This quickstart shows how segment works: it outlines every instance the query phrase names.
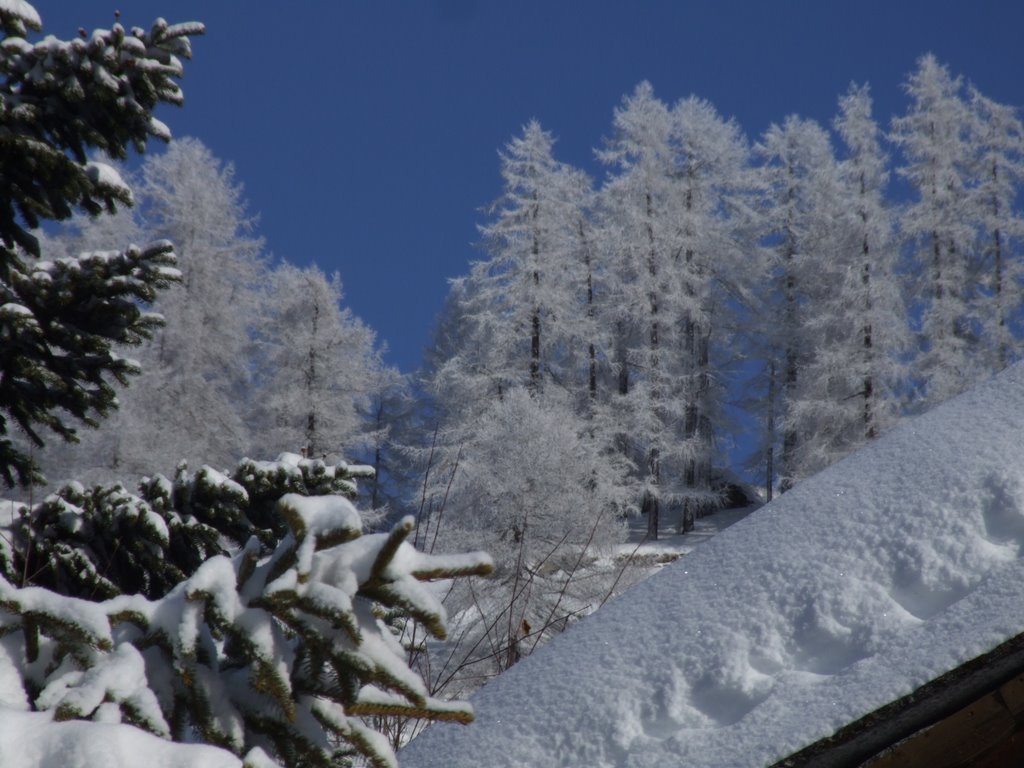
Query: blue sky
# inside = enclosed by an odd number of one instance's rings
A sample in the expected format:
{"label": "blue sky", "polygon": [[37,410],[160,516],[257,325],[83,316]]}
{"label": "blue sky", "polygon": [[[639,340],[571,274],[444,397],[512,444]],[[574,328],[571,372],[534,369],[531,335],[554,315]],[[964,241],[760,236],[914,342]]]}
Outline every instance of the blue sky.
{"label": "blue sky", "polygon": [[905,108],[900,85],[919,55],[929,51],[993,99],[1024,106],[1024,4],[1018,0],[899,0],[734,2],[707,0],[560,1],[556,0],[362,0],[269,2],[265,0],[33,0],[48,33],[71,38],[80,27],[110,26],[116,6],[124,24],[146,26],[155,18],[205,21],[209,34],[194,41],[195,56],[183,81],[186,105],[160,114],[176,136],[197,136],[221,159],[232,162],[270,253],[279,258],[341,272],[349,305],[390,345],[389,361],[408,372],[417,366],[447,289],[447,279],[465,273],[469,261],[482,256],[474,246],[482,208],[501,193],[497,150],[534,117],[557,136],[556,156],[601,176],[592,154],[608,131],[614,106],[644,78],[667,103],[694,93],[711,101],[723,115],[735,117],[751,140],[792,112],[828,123],[849,82],[870,82],[882,123]]}

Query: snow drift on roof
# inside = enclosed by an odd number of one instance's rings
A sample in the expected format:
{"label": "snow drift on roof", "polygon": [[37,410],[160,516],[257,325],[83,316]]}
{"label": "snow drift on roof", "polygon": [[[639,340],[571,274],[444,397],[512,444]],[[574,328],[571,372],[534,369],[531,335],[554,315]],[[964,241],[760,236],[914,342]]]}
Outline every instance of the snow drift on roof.
{"label": "snow drift on roof", "polygon": [[775,762],[1024,631],[1024,366],[1017,365],[993,380],[896,429],[872,445],[800,485],[613,602],[492,682],[472,699],[478,721],[467,727],[433,725],[399,755],[404,768],[475,766],[763,766]]}

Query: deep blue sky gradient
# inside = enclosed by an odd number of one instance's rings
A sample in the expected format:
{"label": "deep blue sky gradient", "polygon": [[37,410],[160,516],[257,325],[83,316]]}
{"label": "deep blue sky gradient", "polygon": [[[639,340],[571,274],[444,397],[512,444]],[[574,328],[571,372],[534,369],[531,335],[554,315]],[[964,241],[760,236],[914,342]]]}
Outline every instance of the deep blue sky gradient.
{"label": "deep blue sky gradient", "polygon": [[557,156],[601,176],[592,154],[608,131],[614,106],[644,78],[667,103],[692,94],[709,99],[724,116],[734,116],[753,142],[769,125],[795,113],[829,123],[850,81],[872,83],[877,117],[885,124],[905,107],[900,84],[919,56],[929,51],[997,101],[1024,106],[1024,3],[1019,0],[823,0],[730,2],[726,0],[438,0],[240,1],[164,0],[35,0],[47,33],[70,38],[80,27],[110,26],[117,7],[126,26],[146,26],[155,18],[205,21],[209,34],[194,41],[195,59],[186,67],[184,108],[159,113],[176,136],[197,136],[221,159],[232,162],[273,256],[341,272],[349,305],[390,345],[389,361],[407,372],[417,367],[451,278],[482,254],[474,248],[481,209],[501,193],[497,150],[533,117],[558,137]]}

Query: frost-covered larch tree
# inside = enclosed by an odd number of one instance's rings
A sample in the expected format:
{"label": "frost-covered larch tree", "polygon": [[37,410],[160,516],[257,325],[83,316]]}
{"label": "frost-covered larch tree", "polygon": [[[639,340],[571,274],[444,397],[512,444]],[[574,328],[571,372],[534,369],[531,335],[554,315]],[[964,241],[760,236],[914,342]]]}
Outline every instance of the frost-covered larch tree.
{"label": "frost-covered larch tree", "polygon": [[673,429],[685,419],[684,409],[674,392],[679,357],[674,337],[680,317],[685,314],[678,285],[677,256],[682,251],[678,189],[673,180],[673,126],[669,108],[655,96],[651,83],[643,82],[614,110],[612,135],[597,155],[609,168],[609,176],[600,192],[598,229],[608,275],[608,314],[605,321],[612,329],[612,359],[618,386],[610,406],[616,420],[615,430],[622,449],[639,466],[640,512],[647,516],[649,536],[657,538],[663,505],[672,498],[673,484],[662,470],[676,455],[680,447]]}
{"label": "frost-covered larch tree", "polygon": [[[249,450],[254,404],[259,402],[252,377],[255,356],[254,329],[268,274],[260,240],[252,235],[253,221],[246,213],[241,186],[235,182],[232,166],[220,162],[198,139],[186,138],[176,141],[165,153],[145,158],[136,185],[135,230],[174,241],[182,279],[154,302],[153,308],[164,322],[151,341],[131,352],[143,370],[131,387],[118,393],[119,407],[104,429],[83,433],[80,445],[46,452],[41,463],[54,480],[112,483],[121,478],[172,472],[179,461],[223,467],[231,466]],[[74,245],[81,235],[73,230],[60,238]],[[90,241],[97,236],[90,226],[83,231]]]}
{"label": "frost-covered larch tree", "polygon": [[[494,218],[480,228],[487,257],[473,264],[469,275],[454,281],[427,363],[427,386],[433,401],[430,409],[437,428],[429,427],[430,447],[418,450],[427,479],[428,498],[442,498],[460,455],[473,444],[483,413],[521,387],[545,401],[547,409],[561,409],[564,422],[583,428],[575,401],[562,395],[567,392],[578,396],[596,370],[596,322],[592,311],[594,262],[588,239],[586,208],[590,193],[589,178],[553,159],[553,137],[534,120],[500,152],[503,194],[488,210]],[[581,386],[581,367],[588,381]]]}
{"label": "frost-covered larch tree", "polygon": [[427,388],[433,399],[440,441],[433,441],[445,453],[455,454],[483,410],[515,388],[524,386],[538,394],[550,380],[551,365],[557,363],[555,322],[563,322],[572,311],[564,295],[565,270],[562,229],[575,225],[557,181],[562,169],[551,153],[555,139],[534,120],[499,153],[504,192],[487,210],[494,219],[480,228],[487,257],[472,264],[469,274],[453,281],[426,365]]}
{"label": "frost-covered larch tree", "polygon": [[0,188],[0,475],[7,485],[33,483],[42,479],[31,452],[14,441],[15,429],[37,448],[44,445],[44,428],[71,442],[77,439],[76,424],[94,425],[117,405],[114,384],[139,371],[135,363],[114,351],[115,344],[135,344],[150,336],[161,320],[143,308],[176,278],[172,246],[166,241],[142,248],[114,242],[105,249],[49,261],[31,231],[46,221],[69,219],[77,210],[93,216],[132,204],[132,192],[109,163],[88,160],[87,153],[94,149],[119,160],[132,148],[141,152],[150,138],[169,139],[169,129],[151,114],[160,103],[181,104],[184,97],[175,80],[183,74],[182,59],[191,56],[189,36],[204,32],[199,23],[170,25],[160,18],[147,30],[117,25],[68,41],[49,36],[34,44],[26,39],[27,28],[41,30],[41,18],[28,2],[0,6],[0,69],[4,78],[0,86],[0,166],[4,167]]}
{"label": "frost-covered larch tree", "polygon": [[580,270],[573,257],[584,200],[579,189],[567,183],[574,180],[567,168],[553,158],[554,138],[533,120],[524,127],[522,136],[513,138],[500,154],[504,192],[488,210],[495,218],[480,228],[488,257],[472,265],[461,313],[468,335],[483,344],[484,374],[492,380],[492,395],[499,396],[516,385],[525,385],[535,392],[542,389],[573,335],[575,319],[582,313],[580,297],[574,294],[571,278]]}
{"label": "frost-covered larch tree", "polygon": [[909,331],[897,268],[899,256],[894,217],[884,200],[888,161],[881,149],[877,124],[873,121],[868,88],[853,86],[840,101],[840,113],[834,124],[847,149],[847,157],[836,165],[825,134],[815,127],[805,133],[805,155],[791,154],[789,160],[804,173],[803,188],[792,188],[793,196],[805,198],[804,208],[785,212],[790,222],[805,217],[800,238],[794,240],[793,272],[784,277],[794,277],[797,323],[793,331],[799,344],[796,386],[783,389],[782,418],[795,443],[791,460],[782,463],[784,485],[820,471],[887,429],[899,413],[900,355],[907,350]]}
{"label": "frost-covered larch tree", "polygon": [[455,280],[451,285],[424,355],[424,364],[416,385],[420,391],[416,406],[406,413],[406,428],[397,436],[404,475],[417,479],[410,487],[415,490],[408,502],[421,519],[443,509],[447,488],[458,465],[465,436],[462,431],[468,424],[470,429],[482,409],[496,397],[483,357],[482,344],[468,342],[461,308],[464,302],[471,301],[466,280]]}
{"label": "frost-covered larch tree", "polygon": [[367,433],[368,411],[372,398],[381,391],[388,374],[376,345],[375,334],[346,308],[342,308],[343,290],[339,274],[328,276],[316,267],[299,268],[284,262],[270,277],[269,290],[263,299],[265,307],[258,334],[260,363],[258,419],[266,443],[274,450],[305,450],[309,457],[353,455]]}
{"label": "frost-covered larch tree", "polygon": [[689,530],[694,518],[715,507],[718,501],[712,488],[712,462],[715,456],[715,437],[721,423],[726,396],[725,383],[715,361],[716,348],[724,342],[728,311],[724,288],[735,282],[735,275],[748,266],[745,262],[751,218],[750,199],[755,182],[750,169],[748,146],[735,122],[723,120],[709,102],[692,96],[677,103],[672,111],[675,151],[672,173],[679,202],[679,243],[673,258],[680,316],[676,319],[680,359],[676,396],[682,400],[685,415],[680,436],[681,444],[683,518],[680,529]]}
{"label": "frost-covered larch tree", "polygon": [[[162,598],[123,595],[99,603],[69,597],[38,587],[17,587],[0,577],[0,633],[5,664],[0,667],[6,706],[52,713],[53,719],[129,723],[169,740],[210,743],[243,757],[250,767],[333,768],[358,755],[377,768],[397,765],[388,740],[368,726],[366,718],[391,715],[469,722],[473,712],[466,703],[437,701],[405,661],[404,652],[383,617],[405,616],[418,622],[436,639],[446,636],[446,615],[437,595],[422,582],[490,572],[491,558],[481,553],[456,556],[426,555],[405,542],[413,528],[412,518],[404,518],[388,533],[364,535],[359,514],[345,495],[288,493],[273,501],[272,511],[288,531],[276,546],[267,549],[255,536],[233,557],[213,556]],[[299,456],[282,461],[297,471]],[[251,495],[242,505],[257,504]]]}
{"label": "frost-covered larch tree", "polygon": [[970,173],[972,169],[971,120],[969,107],[963,96],[961,78],[955,77],[931,54],[922,57],[904,85],[911,102],[907,113],[893,120],[890,137],[901,150],[905,164],[897,171],[912,187],[916,196],[900,216],[903,233],[912,242],[914,271],[920,276],[914,291],[915,304],[921,308],[920,334],[922,351],[915,364],[926,403],[936,404],[966,389],[982,371],[979,358],[978,328],[974,310],[975,288],[978,269],[976,257],[976,226],[971,204]]}
{"label": "frost-covered larch tree", "polygon": [[822,315],[829,331],[819,336],[807,376],[817,378],[824,401],[815,443],[805,474],[823,468],[887,430],[898,416],[903,369],[900,360],[909,347],[909,328],[899,269],[900,250],[896,238],[894,212],[884,199],[888,180],[888,159],[881,147],[879,127],[871,116],[871,97],[868,87],[852,85],[839,102],[840,111],[833,125],[846,147],[846,157],[839,163],[840,205],[847,214],[832,221],[837,230],[831,272],[839,282],[822,296]]}
{"label": "frost-covered larch tree", "polygon": [[389,518],[406,508],[407,495],[406,489],[419,486],[415,465],[405,453],[406,445],[414,440],[411,435],[422,436],[421,425],[416,417],[417,399],[412,389],[411,377],[403,375],[394,369],[387,369],[371,399],[365,455],[367,463],[374,469],[374,477],[364,485],[368,508],[363,518]]}
{"label": "frost-covered larch tree", "polygon": [[517,662],[546,639],[562,631],[578,617],[595,610],[607,596],[610,580],[601,580],[595,561],[626,534],[618,511],[624,504],[624,462],[606,458],[576,420],[565,418],[569,406],[552,402],[555,392],[538,395],[521,386],[492,401],[477,420],[475,430],[462,447],[458,468],[449,484],[444,515],[434,515],[424,533],[425,546],[440,539],[447,548],[483,547],[495,557],[495,575],[485,583],[456,585],[446,599],[458,643],[452,648],[424,649],[431,657],[422,660],[431,680],[442,689],[461,696]]}
{"label": "frost-covered larch tree", "polygon": [[564,260],[562,281],[564,307],[559,314],[557,350],[561,359],[557,372],[563,387],[574,394],[581,411],[590,421],[595,418],[602,372],[605,367],[609,335],[601,324],[603,302],[606,296],[605,270],[592,213],[596,197],[593,181],[585,172],[567,165],[561,165],[556,183],[562,188],[562,199],[572,201],[565,213],[566,224],[560,231]]}
{"label": "frost-covered larch tree", "polygon": [[[845,218],[849,213],[841,196],[838,169],[827,132],[815,122],[790,115],[782,125],[772,124],[756,148],[764,163],[762,171],[766,194],[765,227],[771,294],[767,299],[763,330],[768,337],[762,347],[777,355],[766,363],[773,374],[768,384],[766,409],[781,431],[781,446],[777,470],[782,491],[813,470],[816,451],[831,429],[829,411],[840,407],[831,370],[812,368],[817,350],[825,348],[836,331],[834,306],[843,272],[835,255],[846,233]],[[774,453],[775,434],[767,434],[767,455]]]}
{"label": "frost-covered larch tree", "polygon": [[[148,450],[148,465],[124,468],[137,475],[170,470],[179,460],[230,467],[251,448],[247,422],[253,358],[253,333],[266,266],[262,240],[253,235],[254,220],[247,214],[241,184],[235,180],[233,165],[218,160],[200,140],[188,138],[175,142],[165,153],[148,158],[141,170],[140,207],[143,230],[171,239],[176,245],[182,278],[155,306],[166,318],[166,325],[143,353],[144,379],[137,395],[133,396],[130,431],[151,446],[155,435],[160,435],[158,455]],[[137,450],[124,450],[126,458],[146,454]]]}
{"label": "frost-covered larch tree", "polygon": [[974,153],[973,182],[970,193],[973,211],[978,223],[978,249],[981,269],[978,313],[988,369],[997,372],[1019,357],[1020,339],[1014,332],[1014,318],[1020,314],[1024,284],[1024,217],[1017,206],[1018,195],[1024,182],[1024,126],[1016,108],[995,102],[971,86],[969,90],[972,118],[971,142]]}

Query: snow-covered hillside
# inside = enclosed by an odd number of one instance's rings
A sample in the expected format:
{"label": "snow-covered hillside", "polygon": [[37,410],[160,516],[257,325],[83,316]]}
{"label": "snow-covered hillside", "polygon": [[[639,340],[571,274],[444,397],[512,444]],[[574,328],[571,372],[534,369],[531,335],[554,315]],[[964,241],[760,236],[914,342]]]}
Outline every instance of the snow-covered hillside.
{"label": "snow-covered hillside", "polygon": [[770,764],[995,646],[1024,628],[1024,365],[1017,365],[989,382],[898,428],[879,441],[800,485],[630,591],[488,685],[473,698],[478,720],[468,727],[434,725],[399,754],[403,768],[475,766],[761,766]]}

